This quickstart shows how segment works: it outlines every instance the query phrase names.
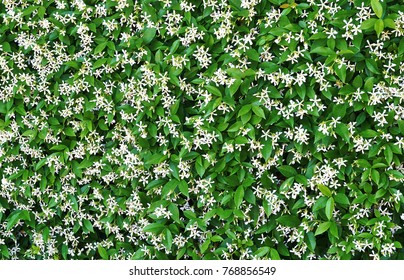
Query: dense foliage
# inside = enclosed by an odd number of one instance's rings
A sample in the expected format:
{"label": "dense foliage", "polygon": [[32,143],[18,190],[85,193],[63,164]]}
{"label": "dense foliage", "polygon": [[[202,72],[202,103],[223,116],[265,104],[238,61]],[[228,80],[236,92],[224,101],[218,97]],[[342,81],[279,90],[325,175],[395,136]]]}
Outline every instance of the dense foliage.
{"label": "dense foliage", "polygon": [[0,9],[0,259],[380,259],[404,259],[403,243],[404,137],[404,2],[399,0],[162,0],[1,0]]}

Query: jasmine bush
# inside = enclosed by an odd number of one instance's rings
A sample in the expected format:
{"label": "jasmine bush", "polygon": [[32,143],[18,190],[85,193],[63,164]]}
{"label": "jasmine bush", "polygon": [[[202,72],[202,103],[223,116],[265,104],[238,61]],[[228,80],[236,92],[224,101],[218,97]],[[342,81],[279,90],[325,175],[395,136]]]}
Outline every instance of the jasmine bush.
{"label": "jasmine bush", "polygon": [[404,3],[400,0],[175,0],[50,0],[2,0],[0,7],[0,258],[5,259],[398,259],[404,259],[403,243],[404,135]]}

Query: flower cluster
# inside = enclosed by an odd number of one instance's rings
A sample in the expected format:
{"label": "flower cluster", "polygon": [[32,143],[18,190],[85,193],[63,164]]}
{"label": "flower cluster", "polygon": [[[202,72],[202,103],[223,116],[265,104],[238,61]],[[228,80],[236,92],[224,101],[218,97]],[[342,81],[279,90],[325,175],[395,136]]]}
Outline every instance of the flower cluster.
{"label": "flower cluster", "polygon": [[0,259],[403,259],[404,213],[404,6],[402,0],[210,0],[9,0],[0,2]]}

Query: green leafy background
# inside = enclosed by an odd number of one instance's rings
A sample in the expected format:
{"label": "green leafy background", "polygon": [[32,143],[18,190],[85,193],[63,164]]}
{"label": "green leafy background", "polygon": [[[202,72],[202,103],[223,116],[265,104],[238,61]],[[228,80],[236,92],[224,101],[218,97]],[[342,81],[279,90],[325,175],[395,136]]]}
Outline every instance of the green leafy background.
{"label": "green leafy background", "polygon": [[97,0],[55,1],[0,1],[0,259],[403,259],[404,155],[404,76],[404,6],[402,1],[388,0],[295,1],[291,0],[167,1]]}

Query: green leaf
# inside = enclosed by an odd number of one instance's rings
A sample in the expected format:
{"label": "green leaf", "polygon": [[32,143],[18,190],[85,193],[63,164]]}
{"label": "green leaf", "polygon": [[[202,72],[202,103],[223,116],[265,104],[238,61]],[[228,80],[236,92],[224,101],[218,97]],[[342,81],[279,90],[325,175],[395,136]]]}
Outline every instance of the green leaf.
{"label": "green leaf", "polygon": [[356,159],[356,163],[358,164],[358,166],[365,168],[371,168],[371,164],[365,159],[359,159],[357,161]]}
{"label": "green leaf", "polygon": [[72,205],[72,208],[76,211],[78,211],[78,205],[77,200],[75,196],[71,194],[69,194],[68,197],[70,201],[70,205]]}
{"label": "green leaf", "polygon": [[181,224],[181,221],[179,215],[179,210],[177,205],[173,203],[171,203],[168,207],[168,209],[171,214],[171,219],[177,223]]}
{"label": "green leaf", "polygon": [[5,52],[11,52],[11,47],[9,43],[7,42],[3,42],[2,45],[2,50]]}
{"label": "green leaf", "polygon": [[25,131],[22,135],[23,136],[29,136],[31,138],[35,138],[35,137],[37,133],[35,130],[29,130]]}
{"label": "green leaf", "polygon": [[237,240],[237,236],[230,230],[226,230],[226,235],[233,240]]}
{"label": "green leaf", "polygon": [[232,125],[231,125],[227,131],[230,132],[237,132],[239,131],[242,126],[243,128],[243,123],[239,121],[237,122],[236,122]]}
{"label": "green leaf", "polygon": [[327,47],[318,47],[314,48],[314,49],[310,51],[310,53],[314,53],[319,54],[323,56],[333,55],[337,54],[334,51]]}
{"label": "green leaf", "polygon": [[361,27],[362,31],[363,30],[373,29],[376,21],[378,20],[374,18],[369,18],[371,19],[368,19],[362,22]]}
{"label": "green leaf", "polygon": [[19,215],[20,219],[26,221],[31,221],[31,219],[30,212],[27,210],[21,210],[20,214]]}
{"label": "green leaf", "polygon": [[255,251],[254,255],[256,255],[258,257],[262,257],[266,255],[270,250],[270,248],[265,246],[266,247],[262,247]]}
{"label": "green leaf", "polygon": [[145,232],[149,232],[157,234],[161,233],[165,228],[166,226],[162,224],[157,223],[153,223],[144,227],[143,231]]}
{"label": "green leaf", "polygon": [[43,19],[46,12],[46,7],[42,6],[41,5],[38,9],[38,17],[42,19]]}
{"label": "green leaf", "polygon": [[271,260],[281,260],[281,259],[277,250],[273,248],[271,248],[270,251]]}
{"label": "green leaf", "polygon": [[396,25],[394,21],[394,20],[391,19],[391,18],[388,18],[384,19],[384,26],[392,29],[396,29]]}
{"label": "green leaf", "polygon": [[289,189],[292,185],[294,181],[294,177],[291,177],[287,179],[281,184],[280,189],[281,191],[285,191]]}
{"label": "green leaf", "polygon": [[[145,189],[147,190],[152,189],[156,187],[158,187],[162,185],[167,181],[161,179],[159,180],[154,180],[149,183],[146,187]],[[169,181],[172,182],[175,184],[175,180],[171,180],[173,181]]]}
{"label": "green leaf", "polygon": [[48,240],[50,231],[48,227],[45,227],[43,231],[43,238],[46,243]]}
{"label": "green leaf", "polygon": [[276,219],[280,225],[291,227],[296,227],[300,225],[300,221],[298,217],[293,215],[283,215]]}
{"label": "green leaf", "polygon": [[74,131],[71,127],[66,127],[64,130],[64,132],[66,136],[75,137],[76,135],[76,133]]}
{"label": "green leaf", "polygon": [[202,254],[207,250],[208,250],[210,243],[210,239],[207,239],[205,242],[200,245],[200,249]]}
{"label": "green leaf", "polygon": [[402,38],[399,43],[398,50],[398,55],[402,55],[404,52],[404,38]]}
{"label": "green leaf", "polygon": [[239,208],[243,200],[244,196],[244,188],[243,186],[239,186],[236,190],[234,197],[234,201],[237,208]]}
{"label": "green leaf", "polygon": [[311,252],[314,252],[316,247],[316,239],[313,233],[314,232],[308,232],[307,235],[307,241],[306,243],[308,247]]}
{"label": "green leaf", "polygon": [[103,248],[100,244],[98,247],[98,251],[99,255],[103,258],[101,259],[108,260],[109,258],[109,257],[108,253],[105,248]]}
{"label": "green leaf", "polygon": [[53,146],[50,148],[50,150],[61,151],[69,148],[65,145],[61,144]]}
{"label": "green leaf", "polygon": [[[94,54],[96,54],[100,53],[104,50],[107,45],[108,42],[104,42],[96,46],[94,50]],[[96,66],[93,67],[97,68]]]}
{"label": "green leaf", "polygon": [[216,96],[221,97],[222,95],[221,91],[217,88],[214,86],[210,85],[206,85],[205,87],[208,91],[210,93]]}
{"label": "green leaf", "polygon": [[276,224],[275,220],[271,219],[273,220],[269,220],[271,221],[261,226],[255,233],[258,234],[271,232],[276,226]]}
{"label": "green leaf", "polygon": [[371,5],[372,9],[376,15],[379,19],[382,17],[383,12],[383,8],[379,0],[371,0]]}
{"label": "green leaf", "polygon": [[288,178],[297,175],[297,171],[292,166],[284,165],[282,166],[277,167],[277,168],[281,173],[284,176]]}
{"label": "green leaf", "polygon": [[339,204],[348,205],[350,204],[349,199],[344,193],[337,193],[334,197],[335,202],[337,202]]}
{"label": "green leaf", "polygon": [[266,118],[265,115],[264,110],[258,106],[254,105],[252,107],[252,112],[253,110],[254,114],[264,119]]}
{"label": "green leaf", "polygon": [[93,232],[94,233],[93,225],[92,224],[89,220],[85,219],[83,220],[83,224],[86,230],[90,232]]}
{"label": "green leaf", "polygon": [[241,116],[241,120],[243,124],[247,124],[251,118],[252,117],[252,113],[250,110],[248,113]]}
{"label": "green leaf", "polygon": [[272,98],[281,98],[283,97],[280,93],[275,87],[271,86],[268,87],[269,93],[268,91],[268,96]]}
{"label": "green leaf", "polygon": [[335,72],[340,80],[343,82],[347,81],[346,80],[346,65],[335,65],[334,68]]}
{"label": "green leaf", "polygon": [[173,54],[178,48],[180,44],[180,40],[179,39],[175,41],[174,41],[171,46],[170,50],[170,54]]}
{"label": "green leaf", "polygon": [[388,165],[384,163],[380,162],[378,163],[373,164],[371,168],[383,168],[388,167]]}
{"label": "green leaf", "polygon": [[300,174],[296,174],[298,175],[294,175],[296,176],[294,177],[297,182],[306,186],[308,183],[308,181],[306,177]]}
{"label": "green leaf", "polygon": [[38,134],[38,138],[43,139],[41,140],[45,139],[48,133],[48,129],[46,128],[44,129],[42,129]]}
{"label": "green leaf", "polygon": [[327,38],[327,35],[323,32],[318,32],[316,33],[309,38],[309,40],[314,40],[323,39]]}
{"label": "green leaf", "polygon": [[267,161],[270,157],[272,153],[272,142],[270,141],[266,141],[268,142],[264,142],[264,146],[261,151],[263,158],[264,156],[265,161]]}
{"label": "green leaf", "polygon": [[386,171],[386,173],[392,176],[397,179],[404,179],[404,174],[403,174],[400,172],[396,170],[390,170]]}
{"label": "green leaf", "polygon": [[164,245],[166,246],[167,250],[171,250],[173,241],[172,234],[170,230],[166,229],[163,231],[165,231],[164,236]]}
{"label": "green leaf", "polygon": [[156,34],[156,28],[146,28],[143,34],[143,42],[146,44],[148,44],[152,41]]}
{"label": "green leaf", "polygon": [[348,127],[347,125],[343,123],[338,123],[340,124],[337,124],[335,131],[345,142],[349,143],[350,139]]}
{"label": "green leaf", "polygon": [[[370,71],[375,74],[380,74],[376,61],[375,61],[372,59],[366,59],[365,62],[366,66],[369,70]],[[365,88],[366,86],[367,80],[365,83]],[[372,79],[371,81],[373,81]]]}
{"label": "green leaf", "polygon": [[254,61],[255,61],[259,62],[260,58],[259,54],[258,53],[255,49],[248,49],[246,52],[248,58]]}
{"label": "green leaf", "polygon": [[334,200],[331,196],[327,201],[325,209],[325,213],[328,219],[331,220],[333,216],[332,213],[333,215],[334,207]]}
{"label": "green leaf", "polygon": [[107,46],[109,49],[114,51],[116,49],[115,45],[113,41],[108,41],[107,44]]}
{"label": "green leaf", "polygon": [[164,161],[167,157],[166,155],[158,154],[154,154],[150,156],[145,162],[146,165],[157,164],[158,164]]}
{"label": "green leaf", "polygon": [[244,115],[251,111],[252,107],[252,105],[251,104],[247,104],[247,105],[242,106],[240,110],[239,111],[237,116],[239,117]]}
{"label": "green leaf", "polygon": [[386,160],[389,165],[392,163],[393,157],[393,153],[389,145],[384,145],[384,153]]}
{"label": "green leaf", "polygon": [[38,9],[38,6],[29,6],[22,12],[22,16],[30,15],[32,12]]}
{"label": "green leaf", "polygon": [[329,222],[325,222],[320,224],[319,225],[315,233],[315,235],[319,235],[323,233],[329,229],[331,225],[331,222],[327,221]]}
{"label": "green leaf", "polygon": [[352,55],[355,53],[351,50],[347,49],[344,49],[340,51],[339,50],[338,55]]}
{"label": "green leaf", "polygon": [[15,108],[15,112],[17,112],[19,114],[24,116],[25,114],[26,116],[26,112],[23,104],[21,104],[16,107]]}
{"label": "green leaf", "polygon": [[256,204],[256,198],[253,191],[251,191],[253,190],[249,188],[245,190],[245,194],[244,197],[247,202],[254,205]]}
{"label": "green leaf", "polygon": [[39,161],[38,162],[35,166],[35,171],[37,171],[43,166],[46,164],[47,158],[43,158],[45,159],[42,159]]}
{"label": "green leaf", "polygon": [[365,138],[370,138],[377,137],[379,134],[375,131],[371,129],[367,129],[365,130],[364,130],[361,132],[360,133],[361,136]]}
{"label": "green leaf", "polygon": [[[161,194],[161,196],[164,200],[170,192],[174,192],[178,184],[178,181],[174,179],[167,182],[162,189]],[[153,182],[155,182],[154,180]],[[149,185],[148,186],[149,188]]]}
{"label": "green leaf", "polygon": [[179,187],[180,192],[184,195],[188,197],[189,195],[189,190],[187,182],[183,180],[181,180],[178,187]]}
{"label": "green leaf", "polygon": [[402,155],[402,153],[403,155],[402,150],[397,144],[393,143],[389,142],[391,143],[386,144],[389,145],[391,149],[394,154]]}
{"label": "green leaf", "polygon": [[202,163],[201,157],[199,155],[198,158],[195,164],[195,168],[200,178],[201,177],[202,179],[204,172],[205,174],[205,168]]}
{"label": "green leaf", "polygon": [[67,260],[68,248],[69,247],[65,244],[63,244],[61,250],[62,255],[63,259]]}
{"label": "green leaf", "polygon": [[400,132],[400,133],[404,135],[404,120],[398,120],[397,123],[398,121],[398,125]]}
{"label": "green leaf", "polygon": [[263,206],[265,214],[269,217],[271,215],[272,211],[272,207],[270,203],[271,202],[267,202],[269,201],[265,199],[263,202]]}
{"label": "green leaf", "polygon": [[29,212],[26,210],[14,210],[16,211],[12,212],[8,218],[8,220],[6,229],[7,231],[12,229],[20,220],[25,220],[30,221],[30,219]]}
{"label": "green leaf", "polygon": [[93,68],[96,69],[100,67],[105,64],[106,64],[106,63],[108,59],[106,58],[102,58],[100,59],[99,59],[96,61],[95,62],[93,65]]}
{"label": "green leaf", "polygon": [[215,235],[211,237],[211,241],[214,242],[219,242],[223,241],[223,238],[222,237],[218,235]]}
{"label": "green leaf", "polygon": [[326,186],[322,184],[319,184],[318,187],[321,192],[322,193],[326,196],[331,197],[332,193],[330,189]]}
{"label": "green leaf", "polygon": [[232,85],[229,88],[230,95],[233,96],[237,91],[242,83],[242,80],[240,78],[236,78]]}
{"label": "green leaf", "polygon": [[[367,77],[365,81],[365,83],[363,89],[366,91],[372,91],[374,84],[375,78],[373,77]],[[377,69],[376,67],[376,71],[378,71]],[[369,67],[368,69],[370,70]],[[367,66],[368,68],[368,65]]]}
{"label": "green leaf", "polygon": [[379,185],[380,178],[380,174],[376,169],[372,169],[371,172],[371,177],[374,182],[378,185]]}
{"label": "green leaf", "polygon": [[375,30],[378,37],[379,37],[382,32],[384,29],[384,21],[382,19],[378,19],[375,24],[374,29]]}
{"label": "green leaf", "polygon": [[226,68],[226,73],[231,76],[231,77],[240,79],[243,78],[243,73],[240,69],[236,68],[228,68],[227,70]]}
{"label": "green leaf", "polygon": [[339,234],[337,224],[334,222],[332,222],[330,226],[330,232],[334,237],[339,238]]}

